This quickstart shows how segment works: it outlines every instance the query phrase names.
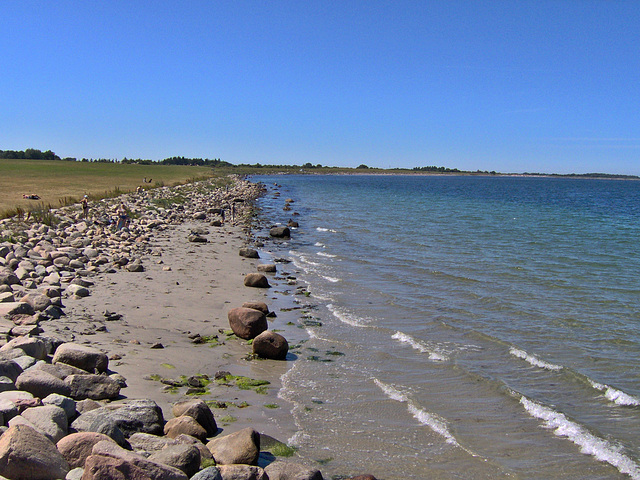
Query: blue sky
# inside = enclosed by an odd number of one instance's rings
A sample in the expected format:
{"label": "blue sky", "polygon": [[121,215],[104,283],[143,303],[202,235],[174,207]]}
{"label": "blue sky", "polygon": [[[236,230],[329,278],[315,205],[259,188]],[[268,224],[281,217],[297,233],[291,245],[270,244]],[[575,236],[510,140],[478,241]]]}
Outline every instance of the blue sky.
{"label": "blue sky", "polygon": [[50,148],[60,156],[161,159],[175,155],[221,159],[234,163],[291,164],[310,163],[337,166],[411,167],[433,165],[470,170],[564,173],[604,172],[640,175],[640,2],[608,0],[328,1],[56,1],[2,0],[0,10],[3,27],[0,36],[0,149]]}

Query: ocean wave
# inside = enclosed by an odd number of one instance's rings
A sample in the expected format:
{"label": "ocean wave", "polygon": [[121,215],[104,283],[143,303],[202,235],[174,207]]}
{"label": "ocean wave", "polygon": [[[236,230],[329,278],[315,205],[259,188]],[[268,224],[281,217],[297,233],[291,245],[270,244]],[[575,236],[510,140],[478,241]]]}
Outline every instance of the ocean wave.
{"label": "ocean wave", "polygon": [[332,283],[336,283],[340,281],[340,279],[338,278],[327,276],[322,275],[324,276],[321,277],[328,281]]}
{"label": "ocean wave", "polygon": [[550,363],[540,359],[535,356],[530,354],[523,350],[517,349],[515,347],[511,347],[509,351],[510,354],[525,361],[534,366],[548,370],[555,371],[563,370],[563,366],[558,365]]}
{"label": "ocean wave", "polygon": [[440,353],[430,350],[427,345],[411,336],[399,331],[397,331],[391,338],[410,345],[414,349],[422,353],[429,353],[429,359],[435,361],[444,361],[448,360],[448,357]]}
{"label": "ocean wave", "polygon": [[428,427],[436,433],[445,438],[446,443],[459,447],[460,446],[456,439],[448,430],[446,422],[434,414],[430,413],[416,405],[408,396],[392,386],[384,383],[377,379],[373,378],[374,383],[392,400],[407,404],[407,408],[414,418],[424,425]]}
{"label": "ocean wave", "polygon": [[336,318],[342,322],[355,327],[366,327],[368,322],[366,318],[359,317],[336,307],[332,304],[328,304],[327,307]]}
{"label": "ocean wave", "polygon": [[326,252],[319,251],[321,252],[317,252],[317,255],[329,258],[336,258],[337,256],[337,255],[325,253]]}
{"label": "ocean wave", "polygon": [[322,247],[326,246],[324,244],[320,242],[316,242],[314,245],[314,246],[318,247]]}
{"label": "ocean wave", "polygon": [[593,388],[604,393],[604,395],[609,401],[613,402],[618,405],[625,406],[636,406],[640,405],[640,399],[639,399],[620,390],[614,388],[608,385],[599,383],[592,380],[588,379],[589,382]]}
{"label": "ocean wave", "polygon": [[528,413],[533,417],[543,421],[545,428],[553,429],[556,436],[565,437],[580,447],[582,453],[594,456],[598,460],[608,463],[618,469],[621,473],[629,475],[635,480],[640,480],[640,467],[630,458],[622,453],[620,448],[603,439],[592,434],[579,424],[570,420],[563,414],[529,399],[521,395],[520,402]]}
{"label": "ocean wave", "polygon": [[321,227],[316,227],[316,230],[320,232],[324,232],[337,233],[337,231],[332,229]]}

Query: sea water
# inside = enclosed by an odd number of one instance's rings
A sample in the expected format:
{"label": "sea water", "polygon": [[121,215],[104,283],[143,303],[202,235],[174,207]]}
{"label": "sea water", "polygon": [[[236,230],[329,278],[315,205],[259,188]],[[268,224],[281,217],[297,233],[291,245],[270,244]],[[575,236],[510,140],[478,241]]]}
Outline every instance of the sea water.
{"label": "sea water", "polygon": [[[297,431],[288,441],[327,475],[371,473],[382,480],[476,478],[557,479],[640,478],[640,182],[594,179],[485,176],[354,176],[289,175],[251,178],[266,184],[269,192],[259,201],[263,217],[277,225],[292,219],[300,223],[290,240],[267,245],[272,255],[293,261],[288,267],[311,294],[303,299],[298,328],[303,328],[307,340],[294,347],[289,371],[283,376],[280,396],[290,407]],[[287,198],[292,199],[291,210],[283,210]]]}

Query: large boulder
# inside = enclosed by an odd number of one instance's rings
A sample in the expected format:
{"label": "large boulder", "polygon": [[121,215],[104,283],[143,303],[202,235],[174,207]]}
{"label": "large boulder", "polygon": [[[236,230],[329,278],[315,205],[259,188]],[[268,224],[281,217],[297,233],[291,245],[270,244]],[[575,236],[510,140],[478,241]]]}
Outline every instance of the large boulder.
{"label": "large boulder", "polygon": [[276,461],[266,466],[264,469],[270,480],[323,480],[323,476],[319,470],[295,463],[282,461]]}
{"label": "large boulder", "polygon": [[26,391],[39,398],[44,398],[53,393],[69,397],[72,389],[62,380],[42,370],[33,369],[29,369],[18,376],[15,383],[18,390]]}
{"label": "large boulder", "polygon": [[219,469],[222,480],[268,480],[268,477],[262,468],[254,466],[239,464],[232,465],[219,465],[217,468]]}
{"label": "large boulder", "polygon": [[264,313],[250,308],[238,307],[229,310],[228,315],[229,324],[235,335],[243,339],[253,339],[268,328],[267,320]]}
{"label": "large boulder", "polygon": [[278,360],[283,360],[286,358],[289,348],[287,340],[281,335],[268,329],[253,339],[252,346],[254,353],[263,358]]}
{"label": "large boulder", "polygon": [[38,431],[42,433],[54,443],[60,440],[67,434],[68,428],[68,420],[66,414],[62,408],[52,405],[45,405],[36,407],[28,408],[23,412],[21,416],[14,417],[9,423],[10,426],[19,424],[21,417],[25,419]]}
{"label": "large boulder", "polygon": [[128,437],[137,432],[148,433],[155,435],[163,435],[164,419],[161,408],[154,401],[146,399],[140,400],[133,400],[126,403],[109,405],[83,413],[71,425],[76,431],[93,431],[96,424],[112,422]]}
{"label": "large boulder", "polygon": [[121,386],[118,382],[110,377],[103,375],[87,374],[81,375],[70,375],[65,378],[64,382],[69,386],[71,391],[70,395],[73,399],[78,400],[90,399],[95,400],[114,399],[118,397],[120,392]]}
{"label": "large boulder", "polygon": [[4,359],[0,358],[0,376],[5,376],[9,378],[15,382],[18,377],[23,371],[21,367],[17,363],[12,360]]}
{"label": "large boulder", "polygon": [[91,373],[95,371],[104,372],[108,369],[108,358],[106,354],[96,348],[75,343],[64,343],[57,348],[53,357],[52,363],[64,363],[81,369]]}
{"label": "large boulder", "polygon": [[22,353],[38,360],[44,360],[47,356],[47,350],[45,342],[38,338],[24,336],[26,337],[16,337],[0,348],[0,353],[7,352],[14,350],[22,351]]}
{"label": "large boulder", "polygon": [[201,470],[193,476],[192,475],[191,480],[223,480],[218,467],[211,466],[205,468]]}
{"label": "large boulder", "polygon": [[71,468],[82,467],[85,463],[86,459],[90,456],[94,445],[101,441],[109,441],[114,442],[111,438],[103,434],[95,432],[77,432],[66,436],[57,442],[56,446],[58,450],[66,460]]}
{"label": "large boulder", "polygon": [[255,272],[247,274],[244,280],[244,285],[248,287],[259,288],[269,288],[270,285],[266,276],[260,273]]}
{"label": "large boulder", "polygon": [[192,477],[200,468],[201,458],[199,449],[194,446],[182,444],[170,445],[147,458],[151,461],[170,466],[178,469],[185,473],[188,477]]}
{"label": "large boulder", "polygon": [[257,465],[260,449],[260,434],[252,428],[248,427],[247,428],[220,438],[216,438],[207,443],[207,447],[211,452],[217,464],[222,465],[240,464],[253,465]]}
{"label": "large boulder", "polygon": [[0,438],[0,472],[4,477],[14,480],[53,480],[65,478],[70,466],[53,444],[47,437],[27,425],[17,425],[8,429]]}
{"label": "large boulder", "polygon": [[81,480],[152,480],[150,476],[147,476],[144,470],[122,459],[109,457],[98,455],[87,457],[84,468],[82,472]]}
{"label": "large boulder", "polygon": [[196,420],[198,424],[204,428],[208,437],[216,435],[218,428],[213,413],[208,405],[200,399],[192,399],[190,400],[182,401],[177,403],[172,406],[172,412],[175,417],[185,416],[189,416]]}
{"label": "large boulder", "polygon": [[91,456],[87,458],[87,462],[94,456],[101,456],[121,460],[129,464],[139,468],[152,480],[188,480],[187,475],[177,468],[151,461],[140,455],[122,448],[110,441],[101,441],[94,445]]}
{"label": "large boulder", "polygon": [[206,431],[195,419],[190,416],[185,415],[171,419],[164,425],[164,434],[170,438],[174,438],[182,434],[189,435],[198,439],[201,441],[206,441],[207,435]]}

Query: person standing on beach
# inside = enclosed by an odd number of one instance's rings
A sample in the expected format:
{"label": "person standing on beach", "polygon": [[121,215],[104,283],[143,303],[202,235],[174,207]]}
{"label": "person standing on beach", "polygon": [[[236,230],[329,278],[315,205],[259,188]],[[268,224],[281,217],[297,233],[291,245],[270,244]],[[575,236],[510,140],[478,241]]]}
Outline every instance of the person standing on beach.
{"label": "person standing on beach", "polygon": [[86,195],[85,194],[81,202],[82,210],[83,211],[82,215],[83,219],[87,219],[88,215],[89,208],[88,203],[88,196]]}

